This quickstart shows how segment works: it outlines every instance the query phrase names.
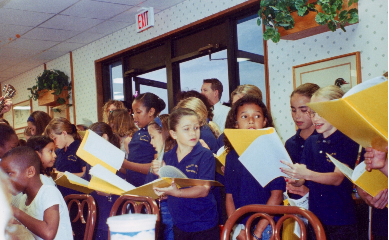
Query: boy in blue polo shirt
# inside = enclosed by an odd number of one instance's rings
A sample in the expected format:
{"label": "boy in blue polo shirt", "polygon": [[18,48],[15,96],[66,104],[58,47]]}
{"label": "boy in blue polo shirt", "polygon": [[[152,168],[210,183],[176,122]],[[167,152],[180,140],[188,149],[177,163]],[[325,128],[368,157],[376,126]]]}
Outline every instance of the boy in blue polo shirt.
{"label": "boy in blue polo shirt", "polygon": [[[309,199],[309,210],[313,212],[323,224],[327,239],[340,239],[349,240],[357,239],[356,220],[356,214],[352,195],[353,185],[344,175],[327,157],[326,153],[330,154],[343,163],[354,169],[357,158],[359,145],[343,134],[328,122],[311,109],[310,114],[318,134],[310,137],[306,141],[302,156],[301,164],[291,164],[283,162],[291,168],[281,168],[281,170],[293,179],[285,179],[294,186],[300,186],[306,182],[307,186],[310,190]],[[320,89],[314,93],[310,102],[316,102],[327,101],[340,98],[344,95],[343,91],[337,86],[330,86]],[[310,230],[309,235],[315,240],[314,234]]]}

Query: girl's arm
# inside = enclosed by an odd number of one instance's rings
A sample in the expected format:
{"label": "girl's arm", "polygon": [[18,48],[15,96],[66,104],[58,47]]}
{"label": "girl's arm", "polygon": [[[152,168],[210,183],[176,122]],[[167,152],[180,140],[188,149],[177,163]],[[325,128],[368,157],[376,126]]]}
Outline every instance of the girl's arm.
{"label": "girl's arm", "polygon": [[227,193],[226,196],[226,212],[228,217],[229,217],[234,213],[236,209],[233,201],[233,198],[232,194]]}
{"label": "girl's arm", "polygon": [[57,204],[47,208],[44,212],[43,221],[41,221],[32,217],[18,208],[14,207],[13,208],[14,217],[21,223],[29,230],[33,233],[41,238],[46,240],[50,240],[54,239],[56,235],[58,230],[60,217],[59,216],[59,205]]}
{"label": "girl's arm", "polygon": [[[282,203],[283,199],[283,191],[281,190],[272,190],[271,193],[271,195],[266,204],[267,205],[279,205]],[[259,238],[261,238],[263,231],[266,228],[269,223],[269,221],[265,219],[261,219],[258,223],[253,233]]]}
{"label": "girl's arm", "polygon": [[164,194],[176,197],[185,198],[197,198],[206,197],[209,193],[210,189],[210,185],[197,186],[189,187],[191,188],[178,189],[176,185],[173,180],[171,186],[164,188],[154,188],[155,193],[159,196],[164,195]]}
{"label": "girl's arm", "polygon": [[371,196],[363,190],[361,188],[357,187],[357,191],[361,198],[370,206],[380,209],[384,209],[388,204],[388,189],[383,190],[381,191],[374,197]]}
{"label": "girl's arm", "polygon": [[[281,162],[286,165],[290,167],[288,168],[281,168],[281,171],[286,174],[292,178],[299,179],[303,179],[315,182],[326,185],[332,185],[336,186],[340,185],[344,178],[345,176],[336,166],[334,172],[330,172],[324,173],[317,172],[307,169],[305,164],[293,164],[288,162],[282,161]],[[298,186],[302,186],[300,185],[291,183],[293,184],[291,185]]]}
{"label": "girl's arm", "polygon": [[134,171],[144,174],[148,174],[149,171],[151,166],[152,166],[152,163],[143,164],[131,162],[125,159],[122,165],[122,169],[123,168]]}
{"label": "girl's arm", "polygon": [[86,169],[85,165],[83,168],[82,166],[82,172],[76,173],[72,173],[75,175],[79,177],[82,177],[84,174],[86,170]]}
{"label": "girl's arm", "polygon": [[132,137],[129,137],[129,136],[124,139],[124,144],[125,150],[127,153],[128,154],[129,154],[129,150],[128,145],[131,141]]}

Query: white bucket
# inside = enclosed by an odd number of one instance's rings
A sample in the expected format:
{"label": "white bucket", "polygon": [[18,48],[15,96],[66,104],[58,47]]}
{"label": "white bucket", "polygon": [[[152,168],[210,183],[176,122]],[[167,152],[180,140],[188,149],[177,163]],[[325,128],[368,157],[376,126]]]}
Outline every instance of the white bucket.
{"label": "white bucket", "polygon": [[123,215],[115,216],[107,218],[107,223],[109,227],[110,232],[111,240],[155,240],[155,228],[157,217],[157,215],[147,214],[127,214]]}

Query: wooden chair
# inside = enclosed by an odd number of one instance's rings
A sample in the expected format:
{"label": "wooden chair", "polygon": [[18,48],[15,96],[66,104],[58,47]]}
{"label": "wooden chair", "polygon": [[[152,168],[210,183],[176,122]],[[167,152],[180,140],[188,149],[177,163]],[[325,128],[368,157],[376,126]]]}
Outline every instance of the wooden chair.
{"label": "wooden chair", "polygon": [[[64,199],[67,204],[72,224],[74,239],[92,240],[96,222],[96,206],[94,198],[92,196],[85,194],[69,194]],[[84,208],[86,204],[87,208]],[[86,212],[86,218],[84,217]],[[85,228],[84,232],[82,230]]]}
{"label": "wooden chair", "polygon": [[160,214],[158,206],[155,200],[151,198],[146,196],[125,195],[118,198],[115,202],[112,208],[110,213],[110,217],[113,216],[131,213],[157,214],[157,220],[155,228],[156,239],[157,239],[160,222]]}
{"label": "wooden chair", "polygon": [[[272,229],[272,233],[271,240],[281,240],[280,231],[282,227],[283,222],[287,219],[291,218],[297,221],[300,227],[301,231],[301,239],[305,240],[307,237],[305,224],[296,214],[301,215],[307,219],[314,229],[316,236],[317,240],[326,240],[325,232],[321,223],[317,217],[313,213],[308,210],[302,208],[291,206],[278,206],[260,205],[254,204],[242,207],[238,209],[229,217],[224,226],[223,230],[221,234],[221,239],[225,240],[230,239],[230,233],[236,222],[240,217],[247,213],[255,213],[247,220],[245,228],[246,235],[246,239],[249,240],[251,235],[250,231],[250,227],[253,221],[257,218],[262,217],[267,219],[270,223]],[[276,224],[271,216],[276,214],[286,214],[280,218]]]}

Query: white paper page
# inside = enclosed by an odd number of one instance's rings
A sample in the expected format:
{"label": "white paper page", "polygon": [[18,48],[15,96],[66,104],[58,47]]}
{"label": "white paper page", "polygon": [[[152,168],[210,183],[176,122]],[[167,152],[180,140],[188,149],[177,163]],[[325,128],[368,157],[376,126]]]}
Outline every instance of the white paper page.
{"label": "white paper page", "polygon": [[88,129],[89,135],[88,133],[88,138],[85,144],[84,149],[85,150],[93,155],[97,157],[101,160],[105,162],[114,168],[118,170],[120,169],[123,163],[125,157],[125,153],[121,150],[100,136],[94,132],[89,130]]}
{"label": "white paper page", "polygon": [[359,84],[350,89],[342,98],[345,98],[351,95],[366,89],[370,87],[374,86],[388,80],[385,77],[381,76],[379,76]]}
{"label": "white paper page", "polygon": [[352,179],[353,171],[353,170],[346,165],[337,160],[327,153],[326,153],[327,155],[330,159],[340,171],[344,174],[350,179]]}
{"label": "white paper page", "polygon": [[277,133],[274,131],[273,133],[261,136],[254,140],[241,156],[240,155],[239,159],[246,168],[260,184],[264,187],[270,182],[274,179],[281,176],[288,176],[280,171],[280,167],[288,167],[279,161],[282,160],[292,163],[292,162]]}
{"label": "white paper page", "polygon": [[136,188],[134,186],[110,171],[99,164],[96,165],[89,170],[90,175],[97,177],[113,185],[126,192]]}
{"label": "white paper page", "polygon": [[216,154],[218,157],[225,151],[225,147],[223,145],[217,152]]}
{"label": "white paper page", "polygon": [[172,166],[167,165],[160,168],[159,173],[160,177],[177,178],[188,178],[184,173],[177,168],[173,166]]}
{"label": "white paper page", "polygon": [[66,175],[66,177],[67,177],[69,181],[76,182],[86,187],[88,186],[89,182],[84,179],[81,178],[67,171],[65,171],[64,175]]}
{"label": "white paper page", "polygon": [[352,177],[351,179],[355,182],[365,171],[366,173],[366,166],[365,162],[362,162],[356,166],[353,172]]}

